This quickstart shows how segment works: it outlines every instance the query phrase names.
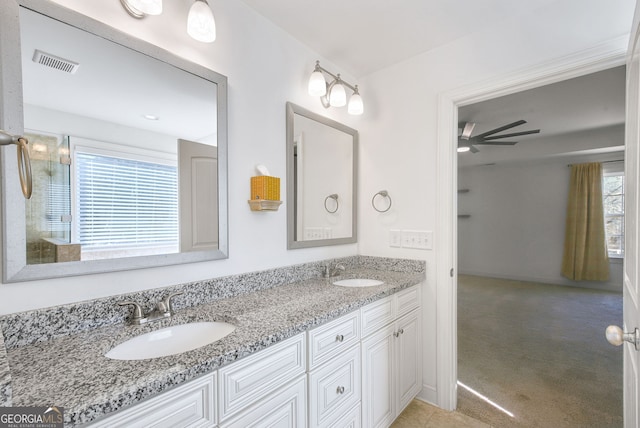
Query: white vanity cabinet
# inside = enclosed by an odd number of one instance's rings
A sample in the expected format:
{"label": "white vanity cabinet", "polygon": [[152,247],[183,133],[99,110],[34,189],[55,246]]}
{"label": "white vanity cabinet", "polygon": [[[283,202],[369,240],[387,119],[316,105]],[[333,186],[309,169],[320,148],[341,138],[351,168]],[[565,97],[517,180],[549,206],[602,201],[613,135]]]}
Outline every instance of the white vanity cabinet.
{"label": "white vanity cabinet", "polygon": [[301,333],[284,341],[220,369],[219,374],[219,399],[220,427],[247,427],[251,426],[270,427],[305,427],[307,418],[306,405],[307,400],[306,391],[306,345],[305,334]]}
{"label": "white vanity cabinet", "polygon": [[357,412],[356,421],[359,421],[361,390],[361,356],[360,352],[359,311],[355,311],[314,329],[308,331],[309,359],[309,371],[308,376],[309,398],[308,412],[309,416],[309,427],[338,427],[349,426],[348,420],[352,420]]}
{"label": "white vanity cabinet", "polygon": [[420,286],[414,286],[315,328],[290,338],[164,393],[94,423],[91,427],[218,427],[222,428],[269,427],[304,427],[359,428],[388,427],[420,390],[422,382]]}
{"label": "white vanity cabinet", "polygon": [[420,288],[416,286],[361,308],[363,330],[362,347],[362,426],[367,428],[388,427],[422,388],[421,328]]}
{"label": "white vanity cabinet", "polygon": [[217,427],[216,400],[217,371],[179,386],[162,394],[142,402],[132,407],[118,412],[91,424],[91,428],[140,428],[144,427],[165,428],[186,427]]}

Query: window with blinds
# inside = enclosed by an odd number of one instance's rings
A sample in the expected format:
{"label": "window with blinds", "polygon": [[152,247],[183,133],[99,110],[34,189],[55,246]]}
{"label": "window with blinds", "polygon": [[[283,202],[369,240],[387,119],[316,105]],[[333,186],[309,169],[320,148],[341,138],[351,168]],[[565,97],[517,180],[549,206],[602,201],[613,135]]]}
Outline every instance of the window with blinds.
{"label": "window with blinds", "polygon": [[606,172],[603,177],[603,200],[605,227],[606,238],[609,257],[614,258],[624,258],[624,172]]}
{"label": "window with blinds", "polygon": [[75,151],[75,185],[78,220],[77,229],[78,239],[82,245],[83,251],[116,248],[143,248],[178,245],[178,213],[177,170],[176,166],[100,154]]}

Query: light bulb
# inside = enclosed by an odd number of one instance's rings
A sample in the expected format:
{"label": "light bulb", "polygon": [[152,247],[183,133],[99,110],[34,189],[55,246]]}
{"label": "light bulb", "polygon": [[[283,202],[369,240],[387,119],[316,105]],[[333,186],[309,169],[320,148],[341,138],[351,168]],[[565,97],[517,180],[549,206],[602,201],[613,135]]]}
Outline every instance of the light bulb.
{"label": "light bulb", "polygon": [[129,5],[134,8],[138,11],[147,15],[159,15],[163,12],[163,7],[162,0],[128,0]]}
{"label": "light bulb", "polygon": [[470,147],[468,146],[460,146],[457,148],[457,152],[460,153],[462,153],[470,151]]}
{"label": "light bulb", "polygon": [[308,91],[309,95],[314,96],[322,96],[326,95],[326,82],[322,73],[319,69],[316,69],[311,75],[309,79],[308,87]]}
{"label": "light bulb", "polygon": [[354,115],[359,115],[363,114],[363,110],[364,110],[362,97],[359,95],[357,84],[355,90],[349,100],[348,107],[348,113]]}
{"label": "light bulb", "polygon": [[190,9],[187,21],[187,33],[196,40],[207,43],[215,42],[216,36],[216,26],[214,17],[211,9],[205,0],[196,0]]}
{"label": "light bulb", "polygon": [[340,107],[346,105],[346,92],[344,87],[341,82],[339,74],[337,80],[331,89],[329,96],[330,105],[336,107]]}

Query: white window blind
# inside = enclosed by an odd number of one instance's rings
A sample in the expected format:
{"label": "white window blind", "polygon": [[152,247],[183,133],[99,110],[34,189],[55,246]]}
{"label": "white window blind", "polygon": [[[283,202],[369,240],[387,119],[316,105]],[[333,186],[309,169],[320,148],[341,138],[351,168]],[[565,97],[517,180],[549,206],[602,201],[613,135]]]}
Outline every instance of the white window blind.
{"label": "white window blind", "polygon": [[605,227],[606,238],[609,257],[616,258],[622,258],[624,255],[624,172],[606,172],[603,177],[603,200]]}
{"label": "white window blind", "polygon": [[84,249],[133,248],[173,245],[178,243],[178,213],[177,172],[175,166],[92,153],[75,152],[76,194],[79,217],[78,222],[79,240]]}

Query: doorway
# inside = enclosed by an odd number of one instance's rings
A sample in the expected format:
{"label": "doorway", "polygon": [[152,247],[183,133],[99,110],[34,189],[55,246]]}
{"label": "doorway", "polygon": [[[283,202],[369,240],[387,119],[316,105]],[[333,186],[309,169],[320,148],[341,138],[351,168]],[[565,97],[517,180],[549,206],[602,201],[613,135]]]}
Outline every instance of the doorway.
{"label": "doorway", "polygon": [[438,389],[437,394],[438,404],[445,409],[452,410],[456,408],[457,396],[457,289],[457,200],[457,160],[456,155],[458,120],[457,113],[459,107],[517,92],[604,70],[624,64],[625,49],[613,44],[585,52],[579,58],[573,57],[564,59],[535,68],[501,77],[492,81],[455,90],[441,95],[439,99],[437,173],[438,178],[437,193],[438,206],[437,211],[438,234],[434,240],[439,250],[436,256],[436,271],[437,287],[436,302],[438,309],[436,320],[438,327],[436,342],[437,376]]}

